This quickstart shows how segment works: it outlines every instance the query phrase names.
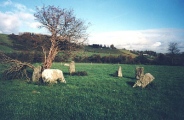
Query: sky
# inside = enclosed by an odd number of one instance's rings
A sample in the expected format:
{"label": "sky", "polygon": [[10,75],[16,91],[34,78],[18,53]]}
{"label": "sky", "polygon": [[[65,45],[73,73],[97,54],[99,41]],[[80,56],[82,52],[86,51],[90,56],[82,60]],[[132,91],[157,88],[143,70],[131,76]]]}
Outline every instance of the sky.
{"label": "sky", "polygon": [[35,20],[34,15],[36,7],[41,7],[44,5],[50,5],[59,6],[60,8],[73,9],[76,17],[81,19],[88,23],[92,23],[88,29],[89,36],[88,40],[88,44],[99,44],[109,46],[112,44],[119,49],[124,48],[130,50],[150,50],[155,51],[159,53],[168,53],[168,46],[170,42],[176,42],[181,52],[184,52],[184,0],[0,0],[0,33],[9,34],[13,33],[17,34],[21,32],[30,32],[47,34],[48,32],[46,30],[37,28],[40,24]]}

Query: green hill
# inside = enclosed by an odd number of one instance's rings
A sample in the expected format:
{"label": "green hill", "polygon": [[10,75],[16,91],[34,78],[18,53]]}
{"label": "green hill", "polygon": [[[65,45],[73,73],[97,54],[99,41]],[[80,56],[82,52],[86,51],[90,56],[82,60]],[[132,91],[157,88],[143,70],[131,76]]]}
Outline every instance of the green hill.
{"label": "green hill", "polygon": [[103,57],[104,56],[110,56],[108,55],[116,56],[120,55],[127,56],[132,56],[134,58],[138,55],[134,54],[127,50],[119,49],[104,48],[94,48],[89,46],[85,46],[85,49],[84,49],[87,56],[91,56],[91,55],[95,54],[99,55]]}
{"label": "green hill", "polygon": [[[26,37],[21,37],[22,40],[17,40],[17,37],[11,37],[10,39],[9,35],[5,34],[0,34],[0,50],[6,53],[9,53],[19,51],[31,51],[30,47],[33,40],[34,39],[30,37],[24,38]],[[90,46],[86,46],[85,45],[84,50],[80,50],[75,53],[79,56],[83,55],[87,56],[91,56],[95,54],[102,56],[110,56],[108,55],[115,56],[121,55],[126,56],[132,56],[134,58],[138,55],[134,54],[127,50],[118,49],[102,48],[94,48]],[[28,42],[29,41],[31,42]]]}
{"label": "green hill", "polygon": [[7,53],[15,51],[13,49],[13,44],[12,39],[9,38],[8,35],[4,34],[0,34],[0,51],[6,52]]}

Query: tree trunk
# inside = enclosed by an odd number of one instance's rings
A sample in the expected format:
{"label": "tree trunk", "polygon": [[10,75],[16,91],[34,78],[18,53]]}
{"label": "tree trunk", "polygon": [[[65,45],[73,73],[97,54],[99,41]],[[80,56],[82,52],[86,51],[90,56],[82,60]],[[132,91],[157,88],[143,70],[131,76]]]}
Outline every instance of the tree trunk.
{"label": "tree trunk", "polygon": [[57,55],[58,51],[58,47],[56,42],[56,38],[55,40],[56,37],[52,37],[51,39],[52,45],[51,45],[49,53],[47,57],[44,62],[43,69],[47,69],[51,68],[53,61],[54,60],[56,55]]}

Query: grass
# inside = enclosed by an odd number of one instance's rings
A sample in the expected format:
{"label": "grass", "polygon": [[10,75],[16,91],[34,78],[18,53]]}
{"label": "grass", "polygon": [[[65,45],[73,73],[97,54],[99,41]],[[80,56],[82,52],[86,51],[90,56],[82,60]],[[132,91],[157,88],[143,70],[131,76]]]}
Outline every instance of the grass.
{"label": "grass", "polygon": [[3,51],[7,53],[12,53],[10,52],[15,51],[10,47],[2,45],[0,45],[0,51]]}
{"label": "grass", "polygon": [[95,54],[99,55],[103,57],[104,56],[110,56],[108,55],[116,56],[121,55],[128,56],[132,56],[134,59],[137,55],[134,54],[127,50],[115,49],[101,48],[94,48],[86,46],[85,49],[85,53],[87,56],[91,56],[91,55]]}
{"label": "grass", "polygon": [[177,66],[157,66],[141,65],[145,68],[145,72],[150,72],[156,79],[149,86],[144,89],[138,88],[132,88],[135,81],[134,76],[135,65],[127,65],[121,64],[124,78],[113,77],[113,73],[118,69],[118,64],[94,64],[76,63],[76,71],[86,71],[89,76],[70,76],[68,73],[68,68],[57,63],[53,63],[53,68],[58,68],[63,71],[67,82],[66,84],[58,84],[45,86],[45,85],[30,84],[23,80],[0,80],[0,119],[4,120],[9,119],[19,120],[22,119],[44,119],[61,119],[65,120],[74,119],[78,120],[81,119],[88,119],[93,120],[97,119],[118,120],[126,119],[147,120],[165,119],[169,120],[178,119],[184,119],[184,96],[183,92],[184,90],[183,83],[184,85],[183,74],[184,68]]}
{"label": "grass", "polygon": [[7,37],[9,36],[5,34],[0,34],[0,43],[3,43],[8,45],[11,46],[13,45],[12,42],[13,41],[9,39],[11,38]]}
{"label": "grass", "polygon": [[137,55],[130,52],[131,51],[125,50],[121,49],[123,50],[119,50],[126,56],[132,56],[133,58],[137,57]]}
{"label": "grass", "polygon": [[8,52],[12,52],[13,50],[12,46],[13,46],[12,40],[7,36],[9,35],[4,34],[0,34],[0,51]]}

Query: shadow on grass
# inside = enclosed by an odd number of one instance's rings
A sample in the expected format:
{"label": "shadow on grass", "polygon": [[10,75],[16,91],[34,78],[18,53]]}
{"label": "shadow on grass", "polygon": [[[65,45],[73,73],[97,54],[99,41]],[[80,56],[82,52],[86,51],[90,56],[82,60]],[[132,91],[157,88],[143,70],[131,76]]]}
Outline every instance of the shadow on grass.
{"label": "shadow on grass", "polygon": [[[123,75],[123,78],[131,79],[132,80],[137,80],[133,77]],[[114,77],[118,77],[117,71],[116,73],[113,73],[109,74],[109,76]]]}
{"label": "shadow on grass", "polygon": [[64,75],[69,76],[70,74],[71,73],[65,72],[63,72]]}
{"label": "shadow on grass", "polygon": [[87,72],[85,71],[76,71],[76,72],[69,74],[71,73],[65,73],[67,72],[63,73],[63,74],[67,76],[88,76]]}
{"label": "shadow on grass", "polygon": [[126,76],[122,76],[125,78],[130,79],[135,81],[136,79],[134,77]]}
{"label": "shadow on grass", "polygon": [[125,82],[130,86],[133,87],[133,86],[135,82],[131,81],[127,81],[129,82]]}
{"label": "shadow on grass", "polygon": [[[151,83],[147,85],[144,89],[151,90],[157,90],[158,89],[155,83],[151,82]],[[134,85],[136,81],[129,81],[125,83],[128,83],[126,84],[132,87],[134,86],[132,85]],[[136,87],[139,88],[143,88],[141,87]]]}
{"label": "shadow on grass", "polygon": [[151,90],[157,90],[158,89],[155,83],[153,82],[152,82],[146,86],[146,89]]}
{"label": "shadow on grass", "polygon": [[117,75],[113,73],[114,74],[109,74],[109,76],[114,77],[119,77]]}

